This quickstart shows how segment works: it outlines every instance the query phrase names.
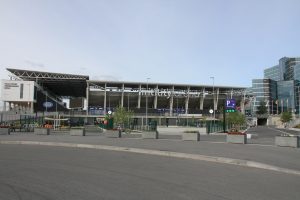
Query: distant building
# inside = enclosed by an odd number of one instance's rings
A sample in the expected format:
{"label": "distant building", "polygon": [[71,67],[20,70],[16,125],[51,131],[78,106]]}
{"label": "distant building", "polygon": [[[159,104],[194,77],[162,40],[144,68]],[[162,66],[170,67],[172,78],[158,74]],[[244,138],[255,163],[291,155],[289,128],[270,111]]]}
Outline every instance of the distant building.
{"label": "distant building", "polygon": [[288,111],[299,114],[299,103],[300,69],[300,57],[284,57],[279,60],[279,64],[264,70],[264,79],[252,79],[252,86],[253,94],[256,98],[253,104],[253,110],[255,114],[258,106],[262,100],[268,108],[269,114],[280,114],[281,112]]}

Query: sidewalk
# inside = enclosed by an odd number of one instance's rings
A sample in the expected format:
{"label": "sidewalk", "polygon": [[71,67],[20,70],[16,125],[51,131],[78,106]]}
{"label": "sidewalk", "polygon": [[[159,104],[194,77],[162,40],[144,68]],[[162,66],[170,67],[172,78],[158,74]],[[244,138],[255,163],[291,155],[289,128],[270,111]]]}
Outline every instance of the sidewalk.
{"label": "sidewalk", "polygon": [[200,155],[221,157],[245,160],[258,162],[279,167],[291,169],[300,171],[300,149],[283,147],[278,147],[271,145],[265,145],[249,144],[245,145],[239,144],[229,144],[224,142],[220,142],[224,136],[207,136],[206,141],[195,142],[191,141],[182,141],[178,139],[159,139],[157,140],[136,138],[107,138],[103,135],[87,134],[87,136],[51,135],[46,136],[40,135],[35,135],[31,133],[21,134],[16,133],[11,135],[0,135],[0,141],[27,141],[50,142],[59,142],[77,144],[81,144],[104,145],[120,147],[135,148],[152,150],[156,150],[164,152],[174,152]]}

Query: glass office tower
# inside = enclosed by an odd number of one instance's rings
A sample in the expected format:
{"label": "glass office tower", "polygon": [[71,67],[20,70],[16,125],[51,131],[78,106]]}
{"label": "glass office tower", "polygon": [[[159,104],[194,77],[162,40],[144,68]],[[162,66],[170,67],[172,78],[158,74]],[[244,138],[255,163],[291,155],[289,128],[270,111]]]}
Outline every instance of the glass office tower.
{"label": "glass office tower", "polygon": [[279,81],[283,80],[283,68],[281,66],[277,65],[272,67],[271,67],[264,70],[264,78],[267,79],[271,79],[275,81]]}
{"label": "glass office tower", "polygon": [[269,114],[280,114],[281,112],[288,111],[299,114],[300,110],[299,104],[300,86],[299,88],[300,74],[300,57],[295,57],[291,58],[287,57],[284,57],[279,60],[279,64],[264,70],[264,79],[254,79],[252,82],[253,90],[253,94],[257,97],[254,105],[254,111],[256,111],[260,101],[264,101],[268,106]]}
{"label": "glass office tower", "polygon": [[296,57],[292,58],[284,57],[279,60],[279,66],[283,71],[283,76],[285,81],[292,80],[300,80],[300,76],[296,76],[295,71],[299,71],[297,69],[299,68],[300,60],[299,56],[297,59]]}
{"label": "glass office tower", "polygon": [[271,114],[273,113],[274,115],[274,111],[276,108],[277,107],[273,105],[276,103],[277,97],[277,88],[276,81],[275,81],[271,79],[253,79],[252,82],[252,90],[253,94],[255,97],[255,99],[253,103],[253,114],[255,115],[257,111],[257,108],[260,104],[260,102],[264,102],[268,109],[268,113]]}
{"label": "glass office tower", "polygon": [[296,81],[292,80],[288,81],[278,81],[277,84],[277,91],[279,107],[279,113],[287,111],[292,112],[296,112],[296,101],[297,101],[295,88],[296,84]]}

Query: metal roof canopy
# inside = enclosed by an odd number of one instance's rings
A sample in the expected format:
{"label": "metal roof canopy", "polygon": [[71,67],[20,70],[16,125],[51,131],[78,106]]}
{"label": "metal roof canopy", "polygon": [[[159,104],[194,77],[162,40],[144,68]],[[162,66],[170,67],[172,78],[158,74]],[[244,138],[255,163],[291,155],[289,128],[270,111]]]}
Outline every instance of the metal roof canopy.
{"label": "metal roof canopy", "polygon": [[224,93],[224,92],[229,94],[232,92],[231,91],[235,94],[243,95],[247,88],[243,87],[230,86],[208,85],[199,85],[183,84],[163,83],[158,83],[148,82],[150,83],[144,82],[130,82],[118,81],[98,80],[89,80],[86,82],[90,85],[102,85],[107,84],[108,87],[119,87],[121,88],[123,84],[127,87],[138,88],[139,85],[146,86],[147,84],[149,88],[152,88],[158,86],[159,88],[161,87],[170,88],[173,86],[177,89],[187,89],[189,86],[191,90],[200,90],[204,88],[208,91],[212,91],[214,86],[215,89],[219,88],[220,89],[220,93]]}
{"label": "metal roof canopy", "polygon": [[58,96],[71,97],[85,97],[86,95],[86,89],[87,85],[86,81],[89,80],[89,76],[81,75],[65,74],[59,73],[55,73],[36,71],[25,70],[19,69],[7,68],[8,71],[13,74],[19,78],[23,80],[30,81],[34,81],[36,82],[45,88]]}

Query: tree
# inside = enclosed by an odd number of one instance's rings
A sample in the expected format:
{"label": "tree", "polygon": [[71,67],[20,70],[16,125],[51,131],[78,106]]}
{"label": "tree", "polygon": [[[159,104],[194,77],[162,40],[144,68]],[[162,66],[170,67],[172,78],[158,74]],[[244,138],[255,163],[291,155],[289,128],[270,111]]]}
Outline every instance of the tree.
{"label": "tree", "polygon": [[126,124],[129,125],[130,120],[133,115],[133,112],[129,110],[129,111],[124,108],[125,107],[118,106],[113,114],[114,121],[115,125],[119,125],[119,124],[123,126]]}
{"label": "tree", "polygon": [[268,112],[267,106],[266,106],[264,101],[260,101],[258,108],[257,106],[257,110],[256,114],[261,115],[267,114]]}
{"label": "tree", "polygon": [[282,123],[286,123],[292,120],[292,113],[290,112],[284,112],[281,114],[281,118],[280,119]]}
{"label": "tree", "polygon": [[242,113],[238,112],[234,112],[232,113],[228,113],[227,120],[228,123],[232,125],[232,127],[238,131],[239,129],[240,131],[240,126],[245,124],[246,123],[246,119],[244,115]]}

